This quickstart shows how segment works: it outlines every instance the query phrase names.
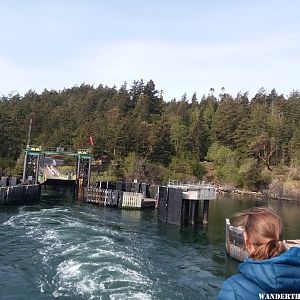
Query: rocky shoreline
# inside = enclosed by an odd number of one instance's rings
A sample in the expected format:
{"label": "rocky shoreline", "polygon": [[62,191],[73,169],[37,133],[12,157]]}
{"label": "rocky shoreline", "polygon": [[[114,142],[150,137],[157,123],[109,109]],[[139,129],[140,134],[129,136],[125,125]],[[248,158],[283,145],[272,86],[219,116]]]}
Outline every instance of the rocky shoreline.
{"label": "rocky shoreline", "polygon": [[223,194],[238,195],[249,196],[257,198],[267,198],[265,197],[282,200],[287,200],[300,201],[300,189],[298,184],[294,185],[294,186],[278,180],[276,179],[272,181],[267,190],[259,191],[253,191],[242,189],[237,189],[236,187],[225,185],[215,185],[217,188],[217,193]]}
{"label": "rocky shoreline", "polygon": [[239,195],[251,196],[258,197],[265,197],[269,195],[264,192],[257,192],[243,189],[239,189],[227,186],[217,186],[217,193],[222,194]]}

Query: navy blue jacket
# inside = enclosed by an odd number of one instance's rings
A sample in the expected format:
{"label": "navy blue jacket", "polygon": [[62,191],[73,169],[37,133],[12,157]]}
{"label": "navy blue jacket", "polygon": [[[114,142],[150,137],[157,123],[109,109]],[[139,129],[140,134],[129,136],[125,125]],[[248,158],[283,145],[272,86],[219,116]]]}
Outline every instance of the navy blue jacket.
{"label": "navy blue jacket", "polygon": [[224,282],[221,290],[218,296],[217,300],[246,300],[259,299],[259,293],[265,294],[268,293],[300,293],[300,248],[296,247],[292,247],[287,251],[276,257],[264,260],[258,260],[248,259],[239,266],[240,274],[232,276]]}

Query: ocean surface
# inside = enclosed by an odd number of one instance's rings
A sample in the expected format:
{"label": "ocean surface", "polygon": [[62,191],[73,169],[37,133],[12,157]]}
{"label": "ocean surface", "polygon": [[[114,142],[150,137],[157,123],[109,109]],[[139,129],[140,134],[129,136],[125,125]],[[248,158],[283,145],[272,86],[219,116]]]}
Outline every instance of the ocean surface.
{"label": "ocean surface", "polygon": [[300,202],[267,200],[254,200],[250,198],[233,198],[221,196],[210,203],[208,227],[201,226],[181,228],[171,225],[157,223],[157,212],[153,210],[134,211],[100,207],[79,203],[67,194],[59,194],[52,191],[43,191],[41,202],[31,206],[0,207],[0,299],[165,299],[215,299],[224,280],[229,276],[237,272],[238,262],[225,255],[225,218],[250,206],[270,204],[283,214],[285,229],[285,238],[300,238]]}

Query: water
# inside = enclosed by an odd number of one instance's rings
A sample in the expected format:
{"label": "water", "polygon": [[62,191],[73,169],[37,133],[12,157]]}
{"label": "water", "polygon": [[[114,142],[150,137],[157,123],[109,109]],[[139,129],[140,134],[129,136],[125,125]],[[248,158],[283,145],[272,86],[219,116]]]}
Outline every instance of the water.
{"label": "water", "polygon": [[[221,198],[211,203],[208,228],[179,228],[175,226],[157,223],[156,211],[130,211],[99,207],[78,203],[69,197],[48,192],[42,196],[42,201],[38,205],[15,207],[0,207],[0,299],[173,299],[215,299],[224,279],[237,271],[238,263],[225,255],[224,242],[225,235],[224,220],[235,212],[251,206],[267,204],[267,202],[243,199]],[[299,216],[300,202],[268,201],[271,205],[280,210],[284,219],[286,238],[299,238],[300,226]]]}

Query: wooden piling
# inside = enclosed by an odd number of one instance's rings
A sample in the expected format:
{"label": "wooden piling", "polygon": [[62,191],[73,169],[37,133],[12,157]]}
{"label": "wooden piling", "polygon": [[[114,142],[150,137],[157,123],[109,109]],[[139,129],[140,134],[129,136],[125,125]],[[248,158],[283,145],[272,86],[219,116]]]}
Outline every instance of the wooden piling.
{"label": "wooden piling", "polygon": [[182,213],[182,193],[181,189],[177,188],[169,188],[168,195],[167,217],[167,223],[175,225],[181,225]]}
{"label": "wooden piling", "polygon": [[204,200],[203,203],[203,221],[202,221],[204,225],[207,224],[208,224],[209,207],[209,200]]}
{"label": "wooden piling", "polygon": [[191,209],[190,220],[190,224],[193,225],[195,224],[195,205],[196,207],[195,202],[193,199],[190,204],[191,204]]}
{"label": "wooden piling", "polygon": [[4,205],[6,201],[7,189],[6,187],[0,187],[0,205]]}
{"label": "wooden piling", "polygon": [[161,222],[165,223],[167,220],[167,214],[168,196],[168,188],[165,186],[161,186],[159,187],[158,196],[158,220]]}

